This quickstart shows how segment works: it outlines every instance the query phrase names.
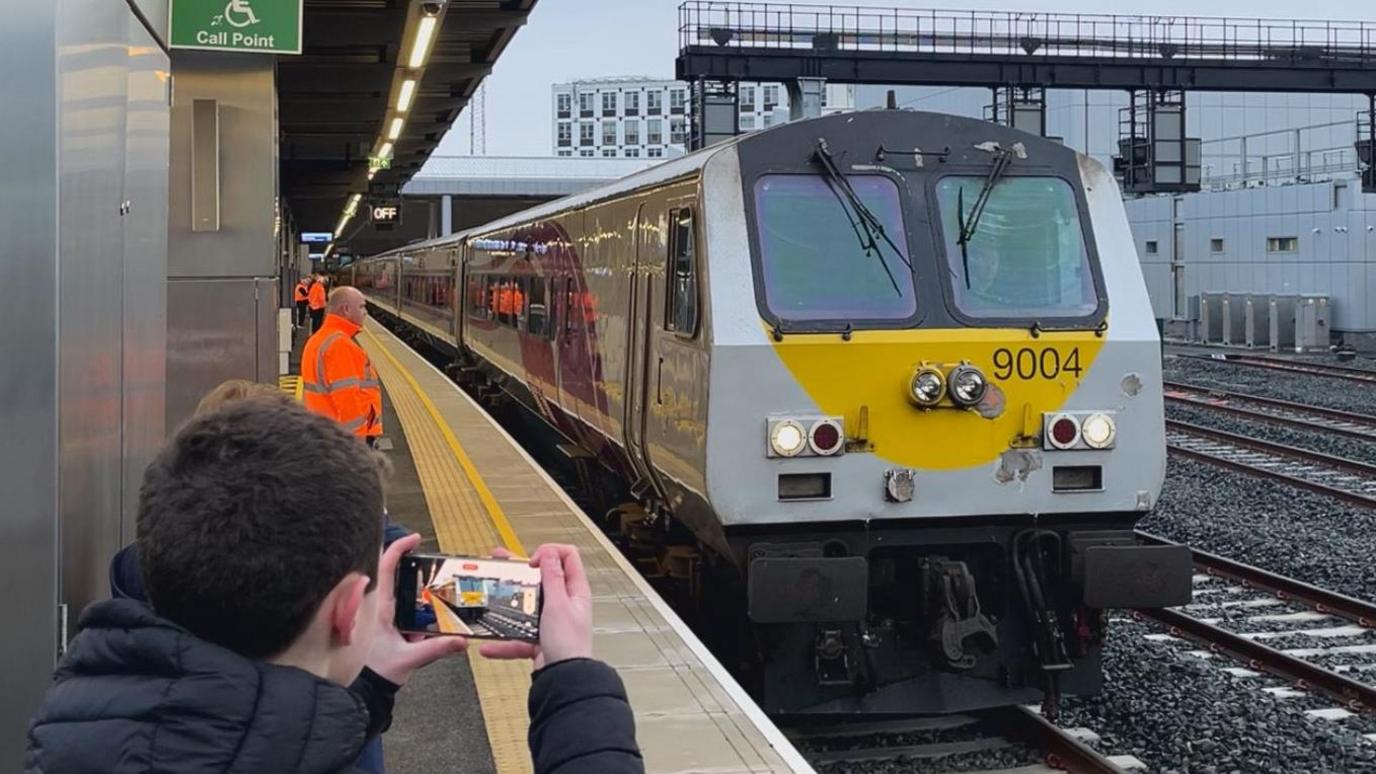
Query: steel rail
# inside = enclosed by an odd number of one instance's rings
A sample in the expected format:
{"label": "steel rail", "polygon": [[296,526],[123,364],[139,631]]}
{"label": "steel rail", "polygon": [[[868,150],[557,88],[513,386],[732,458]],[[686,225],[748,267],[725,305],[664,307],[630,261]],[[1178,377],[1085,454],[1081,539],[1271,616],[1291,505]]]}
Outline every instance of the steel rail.
{"label": "steel rail", "polygon": [[1313,663],[1300,659],[1172,609],[1136,610],[1139,616],[1156,621],[1167,628],[1170,634],[1186,638],[1206,646],[1213,652],[1221,653],[1244,663],[1250,668],[1268,672],[1289,681],[1299,689],[1314,689],[1324,692],[1354,711],[1376,712],[1376,687],[1362,683]]}
{"label": "steel rail", "polygon": [[1295,361],[1256,355],[1228,354],[1218,357],[1204,355],[1182,354],[1177,357],[1226,363],[1299,373],[1303,373],[1364,383],[1376,383],[1376,371],[1300,361]]}
{"label": "steel rail", "polygon": [[1022,706],[1015,706],[990,710],[980,714],[1006,737],[1017,740],[1044,752],[1046,765],[1051,768],[1064,770],[1073,774],[1124,774],[1126,770],[1032,710]]}
{"label": "steel rail", "polygon": [[[1311,430],[1320,430],[1363,440],[1376,440],[1376,417],[1261,396],[1167,381],[1163,383],[1165,390],[1165,399],[1169,402],[1213,410],[1263,422]],[[1273,411],[1247,408],[1245,404],[1253,404]]]}
{"label": "steel rail", "polygon": [[[1364,507],[1376,508],[1376,466],[1226,432],[1174,420],[1166,420],[1167,444],[1170,451],[1208,463],[1256,476],[1268,478]],[[1297,475],[1299,471],[1313,473],[1323,478],[1343,475],[1336,471],[1345,471],[1349,478],[1355,475],[1365,478],[1372,486],[1373,494],[1343,488]],[[1234,448],[1232,458],[1219,455],[1218,450],[1191,448],[1180,444],[1183,436],[1187,443],[1190,438]],[[1262,467],[1249,461],[1247,451],[1271,456],[1273,467]],[[1278,464],[1287,459],[1305,463],[1308,467],[1282,469]],[[1317,466],[1327,466],[1330,470],[1325,471]],[[1172,440],[1172,430],[1177,438]]]}
{"label": "steel rail", "polygon": [[[1195,566],[1201,573],[1231,581],[1246,587],[1274,594],[1278,599],[1302,605],[1318,612],[1338,616],[1366,628],[1376,628],[1376,604],[1315,586],[1305,582],[1191,547]],[[1139,530],[1135,534],[1142,542],[1155,545],[1178,545],[1174,541]]]}

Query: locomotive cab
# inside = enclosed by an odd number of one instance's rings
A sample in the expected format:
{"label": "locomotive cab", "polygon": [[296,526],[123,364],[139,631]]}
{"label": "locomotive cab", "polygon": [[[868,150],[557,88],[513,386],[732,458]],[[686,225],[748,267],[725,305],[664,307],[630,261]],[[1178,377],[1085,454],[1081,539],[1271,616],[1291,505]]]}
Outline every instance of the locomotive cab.
{"label": "locomotive cab", "polygon": [[[1165,458],[1157,335],[1116,185],[1103,166],[1055,143],[984,122],[903,111],[875,111],[786,125],[739,140],[735,156],[719,155],[703,171],[707,200],[733,186],[744,217],[737,222],[709,222],[714,394],[708,425],[708,495],[731,554],[744,574],[748,617],[756,626],[760,689],[766,710],[792,713],[957,711],[1097,690],[1107,608],[1177,605],[1189,600],[1191,567],[1188,549],[1137,545],[1132,528],[1160,494]],[[750,330],[723,335],[722,320],[740,321],[739,306],[758,312]]]}

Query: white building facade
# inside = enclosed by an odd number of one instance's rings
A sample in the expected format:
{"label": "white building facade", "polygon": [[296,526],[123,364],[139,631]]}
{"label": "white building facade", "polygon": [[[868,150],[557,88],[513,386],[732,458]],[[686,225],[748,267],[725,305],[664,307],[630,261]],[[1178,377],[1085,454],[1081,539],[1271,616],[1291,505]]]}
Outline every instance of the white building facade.
{"label": "white building facade", "polygon": [[[642,77],[615,77],[581,80],[552,86],[553,152],[558,157],[666,158],[683,154],[691,130],[689,85],[683,82]],[[766,128],[787,118],[789,106],[787,93],[782,84],[740,83],[738,89],[738,127],[744,132]],[[823,106],[825,112],[834,112],[853,108],[854,86],[831,84],[824,93]]]}

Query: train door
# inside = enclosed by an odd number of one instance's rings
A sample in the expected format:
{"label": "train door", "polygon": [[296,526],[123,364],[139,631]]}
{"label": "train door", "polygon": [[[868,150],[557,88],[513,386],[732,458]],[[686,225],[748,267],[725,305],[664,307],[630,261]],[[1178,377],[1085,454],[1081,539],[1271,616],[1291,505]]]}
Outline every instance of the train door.
{"label": "train door", "polygon": [[645,244],[644,231],[645,206],[642,202],[637,211],[634,230],[634,255],[628,292],[627,333],[624,382],[625,390],[623,425],[624,443],[635,479],[632,490],[637,496],[653,490],[656,495],[663,495],[651,464],[645,439],[648,417],[647,392],[649,387],[653,317],[653,270],[656,251]]}
{"label": "train door", "polygon": [[454,250],[454,266],[451,272],[453,286],[452,303],[453,333],[456,346],[459,352],[463,352],[464,348],[463,338],[465,321],[465,315],[469,310],[469,305],[473,303],[473,299],[468,295],[469,279],[467,275],[467,248],[465,243],[460,243]]}
{"label": "train door", "polygon": [[577,225],[577,232],[570,228],[570,249],[566,266],[567,273],[559,283],[560,304],[562,313],[556,349],[560,403],[573,421],[566,432],[575,443],[586,444],[578,419],[587,413],[591,388],[587,338],[590,334],[586,308],[588,301],[583,275],[584,265],[595,263],[595,243],[586,237],[587,228],[586,214],[581,212],[570,216],[569,227]]}

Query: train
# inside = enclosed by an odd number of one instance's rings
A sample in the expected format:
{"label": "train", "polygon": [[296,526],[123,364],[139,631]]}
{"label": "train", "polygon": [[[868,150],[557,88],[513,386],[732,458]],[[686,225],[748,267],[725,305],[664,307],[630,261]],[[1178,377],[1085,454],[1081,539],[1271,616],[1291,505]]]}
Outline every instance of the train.
{"label": "train", "polygon": [[959,712],[1094,693],[1102,686],[1101,654],[1111,608],[1158,608],[1188,602],[1192,567],[1185,547],[1138,544],[1134,527],[1158,501],[1166,468],[1160,341],[1116,180],[1105,166],[1054,141],[972,118],[906,110],[873,110],[795,121],[733,138],[601,186],[476,227],[358,260],[341,277],[367,295],[372,314],[431,346],[478,395],[516,404],[566,452],[618,484],[625,503],[606,517],[608,529],[686,561],[704,638],[771,714],[864,715]]}

